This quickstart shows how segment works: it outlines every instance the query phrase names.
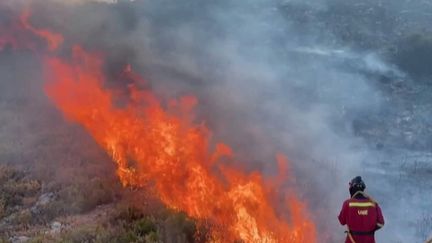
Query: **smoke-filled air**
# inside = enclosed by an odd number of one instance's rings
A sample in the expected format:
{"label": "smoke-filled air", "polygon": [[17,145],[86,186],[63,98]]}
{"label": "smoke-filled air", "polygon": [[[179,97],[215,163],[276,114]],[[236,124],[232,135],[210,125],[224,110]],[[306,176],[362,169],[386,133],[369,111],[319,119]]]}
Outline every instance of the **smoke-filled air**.
{"label": "smoke-filled air", "polygon": [[432,4],[427,1],[393,0],[285,0],[213,1],[189,0],[1,0],[0,5],[0,242],[74,242],[233,243],[371,243],[376,242],[399,243],[432,242],[432,96]]}

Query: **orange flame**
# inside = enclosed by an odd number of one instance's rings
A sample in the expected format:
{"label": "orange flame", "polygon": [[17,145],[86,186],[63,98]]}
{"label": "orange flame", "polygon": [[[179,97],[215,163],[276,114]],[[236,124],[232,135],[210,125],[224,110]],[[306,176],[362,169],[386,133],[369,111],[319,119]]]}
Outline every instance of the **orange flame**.
{"label": "orange flame", "polygon": [[16,20],[12,21],[11,26],[0,26],[0,50],[4,49],[4,47],[8,45],[15,49],[26,49],[35,50],[37,45],[32,37],[31,39],[28,33],[36,36],[46,42],[48,46],[49,51],[54,51],[58,49],[64,41],[64,38],[61,34],[55,33],[47,29],[37,28],[31,25],[29,21],[31,14],[30,10],[26,8]]}
{"label": "orange flame", "polygon": [[41,38],[47,42],[50,51],[52,51],[57,50],[62,43],[63,43],[64,39],[62,35],[52,32],[49,30],[45,29],[41,29],[33,27],[29,22],[29,19],[31,15],[31,13],[29,9],[25,9],[22,13],[20,17],[20,22],[24,28],[30,31],[37,36]]}
{"label": "orange flame", "polygon": [[[247,174],[221,161],[230,161],[235,164],[235,155],[230,147],[222,143],[212,146],[211,133],[204,125],[194,123],[193,109],[199,101],[192,96],[170,101],[165,105],[150,90],[140,90],[133,85],[130,86],[130,102],[126,106],[120,107],[116,105],[117,94],[104,88],[105,77],[102,71],[103,59],[97,55],[88,53],[79,47],[74,47],[72,60],[68,61],[53,57],[47,58],[46,63],[48,78],[46,89],[48,95],[67,118],[82,125],[109,154],[118,165],[117,173],[124,186],[142,186],[148,183],[154,187],[160,200],[170,208],[187,213],[190,217],[207,222],[215,226],[211,230],[212,242],[232,242],[239,240],[246,242],[292,242],[296,243],[315,242],[315,226],[308,216],[305,205],[292,192],[285,200],[283,210],[291,215],[287,219],[277,214],[274,196],[276,188],[258,172]],[[128,66],[125,72],[130,78],[143,80]],[[281,169],[287,167],[287,160],[282,156],[277,157]],[[286,174],[282,173],[279,179],[283,179]]]}

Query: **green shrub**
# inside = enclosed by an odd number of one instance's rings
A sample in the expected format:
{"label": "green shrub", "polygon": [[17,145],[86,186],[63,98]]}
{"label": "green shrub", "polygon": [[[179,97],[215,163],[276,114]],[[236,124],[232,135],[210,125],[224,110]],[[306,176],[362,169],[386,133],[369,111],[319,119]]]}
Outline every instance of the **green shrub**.
{"label": "green shrub", "polygon": [[181,238],[185,239],[188,242],[194,242],[195,235],[197,230],[196,231],[196,226],[195,222],[190,219],[186,216],[186,214],[179,212],[180,213],[175,213],[173,212],[165,221],[164,227],[169,229],[170,233],[170,234],[174,234]]}
{"label": "green shrub", "polygon": [[159,242],[159,236],[157,224],[156,220],[153,216],[145,215],[139,208],[121,205],[111,219],[109,223],[113,226],[118,226],[117,233],[112,242]]}
{"label": "green shrub", "polygon": [[139,236],[145,236],[151,233],[156,233],[157,229],[155,224],[153,220],[147,217],[137,220],[133,225],[133,232]]}
{"label": "green shrub", "polygon": [[125,231],[121,233],[113,238],[113,242],[117,242],[121,243],[125,242],[140,242],[140,238],[133,233],[134,232],[129,231]]}
{"label": "green shrub", "polygon": [[145,241],[149,243],[154,243],[159,242],[159,237],[158,233],[154,232],[151,232],[147,234],[145,238]]}
{"label": "green shrub", "polygon": [[111,224],[117,224],[119,223],[124,224],[128,224],[140,219],[144,217],[144,215],[142,211],[135,207],[120,205],[117,210],[117,211],[111,218]]}

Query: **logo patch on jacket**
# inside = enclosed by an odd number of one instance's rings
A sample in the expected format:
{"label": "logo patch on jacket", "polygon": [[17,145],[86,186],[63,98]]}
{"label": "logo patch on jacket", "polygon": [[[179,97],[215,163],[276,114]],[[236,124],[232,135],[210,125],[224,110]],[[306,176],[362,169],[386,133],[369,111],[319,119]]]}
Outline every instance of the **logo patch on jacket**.
{"label": "logo patch on jacket", "polygon": [[368,210],[367,209],[365,210],[358,210],[358,215],[367,216],[368,214]]}

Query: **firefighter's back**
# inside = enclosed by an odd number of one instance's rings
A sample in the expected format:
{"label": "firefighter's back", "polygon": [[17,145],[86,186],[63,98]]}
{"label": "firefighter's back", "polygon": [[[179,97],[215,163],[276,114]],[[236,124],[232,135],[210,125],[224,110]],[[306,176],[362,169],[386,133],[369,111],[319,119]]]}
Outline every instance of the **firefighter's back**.
{"label": "firefighter's back", "polygon": [[348,211],[347,220],[347,224],[351,234],[357,243],[375,243],[374,236],[375,230],[376,230],[378,214],[377,211],[377,204],[368,199],[360,199],[352,198],[347,200]]}
{"label": "firefighter's back", "polygon": [[376,231],[384,226],[384,217],[378,203],[365,193],[364,190],[366,186],[361,177],[357,176],[348,184],[350,185],[349,189],[351,198],[344,202],[338,218],[341,224],[347,226],[348,230],[347,232],[346,243],[375,243],[374,235]]}

